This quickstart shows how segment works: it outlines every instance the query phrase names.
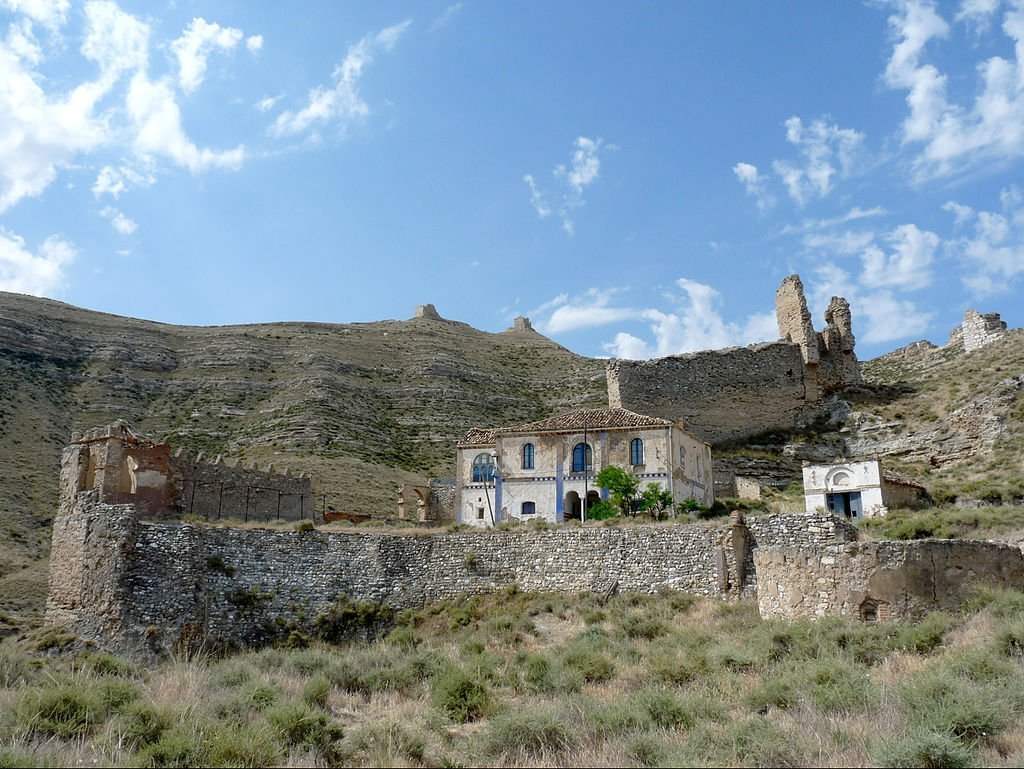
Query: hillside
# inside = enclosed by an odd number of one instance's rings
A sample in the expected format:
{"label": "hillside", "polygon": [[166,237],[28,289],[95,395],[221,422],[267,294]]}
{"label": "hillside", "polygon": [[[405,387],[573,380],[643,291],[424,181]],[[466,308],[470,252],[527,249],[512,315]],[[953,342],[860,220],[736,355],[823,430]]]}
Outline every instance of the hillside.
{"label": "hillside", "polygon": [[317,493],[330,493],[343,510],[393,514],[400,483],[454,474],[454,441],[469,428],[530,420],[579,405],[602,405],[606,400],[603,362],[578,356],[530,329],[490,334],[458,322],[424,318],[357,324],[278,323],[223,327],[180,327],[92,312],[49,300],[0,292],[0,466],[5,476],[0,488],[0,608],[18,614],[38,607],[45,592],[45,557],[56,499],[59,456],[71,433],[123,418],[144,433],[169,441],[175,448],[312,472]]}

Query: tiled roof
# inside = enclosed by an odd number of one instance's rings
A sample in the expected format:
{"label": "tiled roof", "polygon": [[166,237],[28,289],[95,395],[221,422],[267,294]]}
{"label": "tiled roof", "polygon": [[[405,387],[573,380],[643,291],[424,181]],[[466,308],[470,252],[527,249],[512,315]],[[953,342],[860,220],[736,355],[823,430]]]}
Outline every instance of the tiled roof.
{"label": "tiled roof", "polygon": [[494,431],[501,434],[510,433],[525,433],[530,434],[546,432],[581,431],[585,428],[591,430],[618,428],[657,427],[671,427],[674,423],[668,420],[639,414],[620,408],[603,408],[601,409],[578,409],[538,421],[512,427],[504,428]]}
{"label": "tiled roof", "polygon": [[926,487],[918,481],[890,470],[882,468],[882,479],[888,482],[911,487],[924,491],[926,490]]}
{"label": "tiled roof", "polygon": [[497,438],[495,430],[483,429],[474,427],[470,429],[462,439],[457,444],[461,446],[469,446],[492,445],[496,443]]}

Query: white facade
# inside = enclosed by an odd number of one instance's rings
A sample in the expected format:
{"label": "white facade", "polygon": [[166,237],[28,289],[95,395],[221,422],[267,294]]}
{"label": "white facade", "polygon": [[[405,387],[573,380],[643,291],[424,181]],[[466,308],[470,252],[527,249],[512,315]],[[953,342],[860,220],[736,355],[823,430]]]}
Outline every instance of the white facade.
{"label": "white facade", "polygon": [[[713,504],[712,464],[710,446],[690,435],[672,422],[619,409],[586,409],[517,427],[491,431],[471,430],[456,449],[459,490],[456,502],[457,522],[478,526],[494,525],[505,520],[561,522],[582,518],[585,499],[587,508],[609,495],[596,484],[596,474],[604,467],[615,464],[640,477],[642,491],[652,482],[672,493],[673,503],[692,498],[705,505]],[[582,467],[584,444],[589,447],[590,467]]]}
{"label": "white facade", "polygon": [[853,520],[886,515],[890,506],[915,506],[926,498],[925,488],[915,481],[884,469],[879,460],[862,460],[825,465],[808,465],[803,468],[803,480],[806,512],[814,512],[820,510],[847,516]]}

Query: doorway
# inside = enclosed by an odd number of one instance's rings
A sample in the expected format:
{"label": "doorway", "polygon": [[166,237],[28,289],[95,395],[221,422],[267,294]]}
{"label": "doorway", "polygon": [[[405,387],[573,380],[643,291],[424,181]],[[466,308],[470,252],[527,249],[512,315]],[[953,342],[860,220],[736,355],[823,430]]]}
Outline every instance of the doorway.
{"label": "doorway", "polygon": [[564,520],[581,520],[582,514],[582,503],[579,493],[575,491],[569,491],[565,496],[563,510]]}
{"label": "doorway", "polygon": [[861,494],[858,490],[853,492],[833,493],[827,494],[827,503],[829,511],[838,515],[842,515],[851,520],[858,521],[862,518],[862,507]]}

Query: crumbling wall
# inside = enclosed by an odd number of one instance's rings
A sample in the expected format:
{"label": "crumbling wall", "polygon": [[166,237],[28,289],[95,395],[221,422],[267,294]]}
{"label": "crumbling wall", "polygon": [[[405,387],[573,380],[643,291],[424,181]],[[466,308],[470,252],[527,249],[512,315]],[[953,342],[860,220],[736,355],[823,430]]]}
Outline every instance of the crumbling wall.
{"label": "crumbling wall", "polygon": [[795,274],[784,279],[776,295],[776,312],[781,341],[753,346],[701,352],[646,361],[612,360],[606,369],[610,406],[685,422],[686,429],[709,443],[727,442],[774,430],[793,430],[818,414],[825,396],[861,380],[849,305],[845,299],[834,296],[825,314],[826,328],[820,335],[814,330],[800,278]]}
{"label": "crumbling wall", "polygon": [[176,506],[179,512],[208,519],[265,520],[279,519],[289,521],[312,518],[315,506],[309,474],[295,476],[288,470],[280,474],[272,465],[261,471],[255,465],[245,468],[240,461],[230,466],[219,457],[213,462],[204,461],[201,455],[194,459],[179,451],[171,460],[179,490]]}
{"label": "crumbling wall", "polygon": [[971,595],[973,589],[982,584],[1020,589],[1024,588],[1024,555],[1019,548],[996,543],[961,540],[922,540],[861,542],[814,547],[782,547],[757,549],[753,557],[757,574],[759,608],[762,616],[792,619],[837,614],[855,616],[870,622],[902,618],[916,620],[935,610],[956,611]]}
{"label": "crumbling wall", "polygon": [[607,367],[609,406],[674,420],[682,419],[688,432],[712,444],[742,438],[774,429],[794,429],[806,415],[806,393],[803,362],[799,346],[784,342],[775,342],[736,348],[700,352],[645,361],[612,360]]}
{"label": "crumbling wall", "polygon": [[990,313],[982,314],[972,309],[965,311],[963,323],[960,327],[960,336],[965,352],[972,352],[1000,339],[1005,333],[1007,329],[1007,323],[1001,320],[999,313]]}

